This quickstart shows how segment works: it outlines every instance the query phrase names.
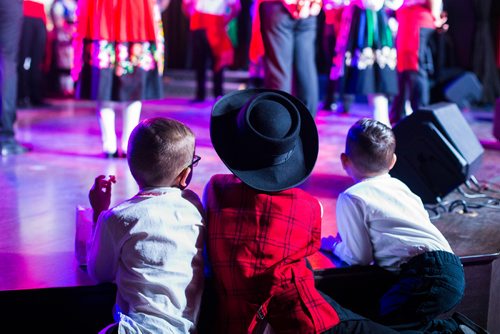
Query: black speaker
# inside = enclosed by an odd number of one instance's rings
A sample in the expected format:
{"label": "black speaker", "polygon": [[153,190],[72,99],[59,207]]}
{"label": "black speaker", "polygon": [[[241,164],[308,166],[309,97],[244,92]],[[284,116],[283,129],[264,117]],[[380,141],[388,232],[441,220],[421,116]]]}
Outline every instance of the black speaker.
{"label": "black speaker", "polygon": [[398,123],[393,129],[396,139],[396,149],[397,161],[390,174],[404,182],[410,189],[420,197],[424,203],[435,203],[466,181],[480,166],[484,150],[456,104],[450,103],[438,103],[418,110]]}
{"label": "black speaker", "polygon": [[471,103],[473,103],[481,100],[483,89],[482,85],[475,74],[471,72],[465,72],[465,73],[448,83],[444,89],[444,95],[448,101],[452,102],[457,104],[460,109],[466,107],[470,107]]}

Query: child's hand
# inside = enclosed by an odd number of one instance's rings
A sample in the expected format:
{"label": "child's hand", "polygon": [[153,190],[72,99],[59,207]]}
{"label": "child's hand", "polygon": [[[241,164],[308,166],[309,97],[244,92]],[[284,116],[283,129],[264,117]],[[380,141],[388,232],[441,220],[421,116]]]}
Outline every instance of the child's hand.
{"label": "child's hand", "polygon": [[330,235],[330,236],[322,238],[321,240],[321,244],[320,249],[323,250],[331,252],[335,252],[334,251],[336,247],[342,240],[339,234],[338,233],[335,237]]}
{"label": "child's hand", "polygon": [[100,175],[96,178],[92,187],[89,192],[89,198],[90,204],[94,212],[94,222],[96,222],[98,217],[101,212],[106,210],[109,208],[111,199],[111,184],[116,182],[116,178],[114,175],[110,175],[108,180],[106,180],[104,175]]}

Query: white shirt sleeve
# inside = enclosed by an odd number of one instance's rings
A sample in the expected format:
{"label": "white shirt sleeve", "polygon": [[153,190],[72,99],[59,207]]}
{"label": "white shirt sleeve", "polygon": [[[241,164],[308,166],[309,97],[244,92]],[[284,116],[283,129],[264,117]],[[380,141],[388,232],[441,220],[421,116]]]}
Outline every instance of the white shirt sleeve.
{"label": "white shirt sleeve", "polygon": [[118,264],[120,249],[116,244],[115,237],[109,229],[110,221],[109,217],[114,217],[109,215],[109,211],[107,212],[103,212],[99,217],[88,252],[87,261],[87,269],[90,276],[99,282],[112,282],[115,280]]}
{"label": "white shirt sleeve", "polygon": [[342,260],[351,265],[359,264],[360,265],[370,265],[373,261],[373,249],[365,219],[365,209],[363,203],[357,199],[342,192],[337,200],[336,217],[338,232],[342,240],[334,249],[334,254],[341,258]]}

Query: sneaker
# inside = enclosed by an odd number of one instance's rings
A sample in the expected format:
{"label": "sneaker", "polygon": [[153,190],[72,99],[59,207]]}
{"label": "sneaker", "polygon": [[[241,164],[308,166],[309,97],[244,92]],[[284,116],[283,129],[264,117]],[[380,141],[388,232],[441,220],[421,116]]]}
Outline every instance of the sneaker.
{"label": "sneaker", "polygon": [[24,146],[19,143],[14,139],[8,139],[4,141],[1,141],[0,144],[1,156],[16,155],[25,153],[29,151],[30,149]]}
{"label": "sneaker", "polygon": [[488,331],[487,331],[475,323],[464,315],[458,312],[456,312],[452,315],[452,319],[454,319],[457,323],[459,325],[459,329],[465,334],[488,334]]}

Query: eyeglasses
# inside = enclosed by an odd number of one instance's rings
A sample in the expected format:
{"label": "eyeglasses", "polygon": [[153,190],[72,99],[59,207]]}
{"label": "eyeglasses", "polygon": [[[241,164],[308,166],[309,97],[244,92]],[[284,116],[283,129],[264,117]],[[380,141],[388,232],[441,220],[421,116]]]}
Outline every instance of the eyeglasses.
{"label": "eyeglasses", "polygon": [[190,165],[187,166],[191,168],[192,168],[197,166],[199,161],[201,160],[201,157],[195,154],[194,156],[193,154],[193,158],[192,161]]}

